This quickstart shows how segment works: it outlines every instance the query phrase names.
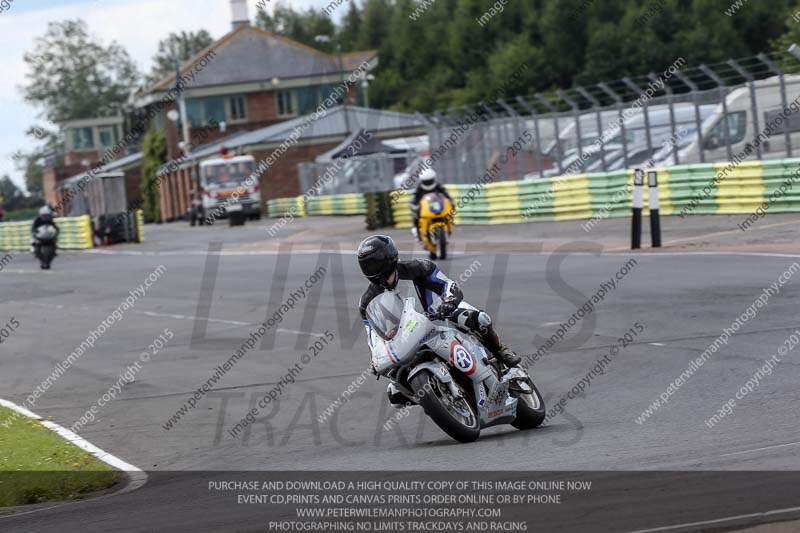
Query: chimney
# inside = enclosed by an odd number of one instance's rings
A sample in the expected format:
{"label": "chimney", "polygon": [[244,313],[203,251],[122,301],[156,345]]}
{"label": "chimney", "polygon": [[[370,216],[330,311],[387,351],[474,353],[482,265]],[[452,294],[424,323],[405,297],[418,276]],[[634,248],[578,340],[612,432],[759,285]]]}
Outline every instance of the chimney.
{"label": "chimney", "polygon": [[234,30],[242,26],[250,26],[250,21],[248,15],[247,0],[231,0],[232,18],[232,25]]}

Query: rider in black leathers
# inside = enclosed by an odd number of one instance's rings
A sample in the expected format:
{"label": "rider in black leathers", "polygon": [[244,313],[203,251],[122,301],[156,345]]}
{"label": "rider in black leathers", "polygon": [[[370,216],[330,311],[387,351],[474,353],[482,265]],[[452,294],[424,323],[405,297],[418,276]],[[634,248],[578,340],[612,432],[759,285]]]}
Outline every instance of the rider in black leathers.
{"label": "rider in black leathers", "polygon": [[476,335],[493,354],[507,366],[517,366],[522,359],[500,342],[489,315],[464,301],[462,292],[454,281],[445,276],[431,260],[398,261],[398,251],[392,239],[388,236],[376,235],[367,238],[360,244],[357,255],[361,270],[371,282],[361,298],[359,307],[361,315],[367,328],[366,309],[371,300],[386,290],[394,290],[399,280],[408,280],[413,282],[418,297],[425,311],[430,313],[434,312],[433,294],[439,295],[442,302],[438,310],[452,322]]}
{"label": "rider in black leathers", "polygon": [[[35,236],[38,228],[44,225],[52,225],[56,231],[56,235],[60,234],[60,230],[54,220],[52,209],[46,205],[39,209],[39,215],[34,220],[31,227],[31,235]],[[33,251],[38,258],[38,241],[33,237],[32,242]]]}

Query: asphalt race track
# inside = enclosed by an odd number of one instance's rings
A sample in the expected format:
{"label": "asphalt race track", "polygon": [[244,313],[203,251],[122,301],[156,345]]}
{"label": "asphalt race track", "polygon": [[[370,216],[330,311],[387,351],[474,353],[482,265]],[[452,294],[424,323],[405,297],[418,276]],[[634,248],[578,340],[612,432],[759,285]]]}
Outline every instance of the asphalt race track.
{"label": "asphalt race track", "polygon": [[[456,228],[455,254],[440,267],[461,284],[467,300],[493,314],[501,338],[523,355],[531,354],[613,277],[616,285],[529,368],[550,407],[577,385],[608,353],[614,356],[564,411],[540,429],[522,433],[507,425],[482,431],[481,440],[465,446],[453,442],[415,409],[387,430],[382,426],[397,413],[386,405],[386,381],[367,377],[348,401],[326,417],[323,413],[366,369],[369,360],[356,303],[365,286],[354,260],[353,247],[364,234],[358,219],[313,219],[295,220],[274,239],[267,239],[264,221],[239,228],[190,228],[185,224],[148,227],[146,244],[107,248],[87,253],[61,252],[50,272],[39,271],[29,254],[17,254],[0,274],[0,323],[14,317],[21,325],[1,346],[0,397],[20,403],[161,264],[165,267],[157,280],[37,402],[34,411],[66,427],[72,426],[146,351],[151,355],[131,381],[78,432],[89,441],[151,474],[150,482],[136,492],[0,518],[0,531],[139,531],[154,519],[168,531],[267,530],[256,508],[210,502],[204,485],[214,473],[252,471],[491,471],[495,479],[526,479],[540,472],[565,472],[570,478],[585,479],[589,470],[609,489],[540,515],[541,531],[628,531],[696,522],[800,506],[797,486],[800,452],[797,417],[800,347],[778,356],[780,363],[710,428],[706,422],[782,347],[793,346],[790,336],[799,328],[800,253],[741,250],[716,246],[670,246],[667,227],[664,252],[625,252],[625,223],[610,221],[589,238],[583,231],[565,231],[554,241],[546,224],[514,227],[507,242],[498,243],[492,228]],[[168,430],[164,425],[268,317],[272,316],[322,265],[326,272],[262,339]],[[645,420],[642,413],[781,276],[785,283],[737,327],[735,333]],[[231,429],[272,390],[276,399],[260,410],[255,423],[231,436]],[[655,490],[635,491],[644,478],[613,471],[665,471]],[[149,345],[167,329],[175,335],[156,354]],[[334,338],[313,357],[302,359],[326,332]],[[305,360],[290,382],[277,385],[291,367]],[[797,511],[753,520],[766,521],[797,517]],[[411,244],[407,232],[390,231],[404,244]],[[700,221],[690,231],[715,233]],[[622,497],[633,510],[619,512]],[[753,241],[769,238],[767,229]],[[797,260],[797,272],[785,275]],[[631,341],[617,341],[631,331]]]}

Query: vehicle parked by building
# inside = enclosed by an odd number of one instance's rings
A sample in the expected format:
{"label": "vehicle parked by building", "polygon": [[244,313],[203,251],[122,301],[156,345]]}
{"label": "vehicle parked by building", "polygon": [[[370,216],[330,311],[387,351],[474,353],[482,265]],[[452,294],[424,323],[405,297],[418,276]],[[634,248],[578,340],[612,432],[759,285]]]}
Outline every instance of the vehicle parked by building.
{"label": "vehicle parked by building", "polygon": [[215,218],[227,217],[234,213],[237,218],[240,212],[244,218],[257,219],[261,217],[259,179],[247,179],[255,173],[256,164],[255,157],[251,155],[225,156],[219,158],[209,159],[201,162],[199,176],[201,189],[203,193],[203,209],[210,217],[213,212]]}

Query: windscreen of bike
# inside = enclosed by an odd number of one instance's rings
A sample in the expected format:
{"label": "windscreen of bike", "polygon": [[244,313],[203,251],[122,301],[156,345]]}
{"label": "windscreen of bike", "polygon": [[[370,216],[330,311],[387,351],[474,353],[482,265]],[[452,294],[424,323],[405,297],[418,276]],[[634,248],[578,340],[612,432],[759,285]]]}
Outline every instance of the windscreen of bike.
{"label": "windscreen of bike", "polygon": [[404,307],[404,302],[400,295],[393,291],[388,291],[376,297],[368,304],[366,312],[367,318],[371,326],[382,340],[391,340],[397,333],[399,328]]}

